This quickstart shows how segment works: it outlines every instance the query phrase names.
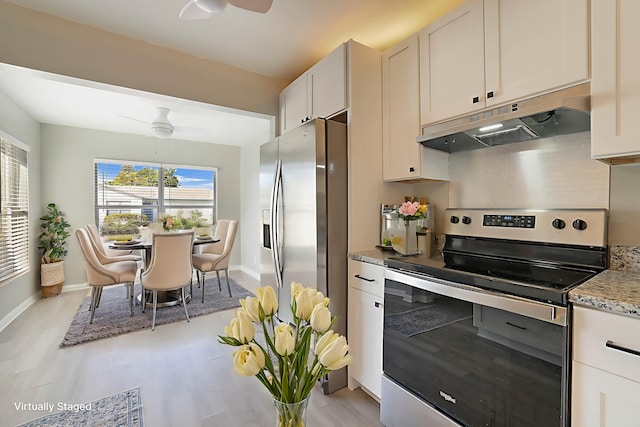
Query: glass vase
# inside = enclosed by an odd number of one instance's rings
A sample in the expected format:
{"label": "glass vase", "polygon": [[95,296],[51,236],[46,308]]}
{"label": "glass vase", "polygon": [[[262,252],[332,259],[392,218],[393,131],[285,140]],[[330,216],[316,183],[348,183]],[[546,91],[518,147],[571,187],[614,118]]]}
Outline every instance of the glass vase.
{"label": "glass vase", "polygon": [[391,241],[393,249],[403,255],[414,255],[418,253],[417,235],[418,227],[418,221],[414,220],[409,220],[399,219],[395,228],[392,232],[393,234]]}
{"label": "glass vase", "polygon": [[291,403],[286,403],[274,400],[276,420],[276,427],[306,427],[306,414],[309,398],[309,397],[299,402]]}

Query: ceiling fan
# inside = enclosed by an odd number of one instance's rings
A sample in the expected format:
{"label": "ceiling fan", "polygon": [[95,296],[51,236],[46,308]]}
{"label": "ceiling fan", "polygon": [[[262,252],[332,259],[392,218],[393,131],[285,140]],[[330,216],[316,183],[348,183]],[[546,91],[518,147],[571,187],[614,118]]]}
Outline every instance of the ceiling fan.
{"label": "ceiling fan", "polygon": [[210,18],[212,14],[223,12],[227,5],[229,3],[236,7],[247,10],[259,13],[264,13],[268,12],[272,5],[273,0],[189,0],[181,10],[179,14],[179,18],[185,20],[197,20]]}
{"label": "ceiling fan", "polygon": [[206,133],[206,129],[186,127],[174,127],[172,123],[169,121],[168,116],[170,112],[170,109],[165,107],[156,107],[157,115],[153,121],[149,122],[126,116],[119,116],[121,117],[149,125],[152,136],[162,139],[170,138],[174,133],[174,131],[178,131]]}

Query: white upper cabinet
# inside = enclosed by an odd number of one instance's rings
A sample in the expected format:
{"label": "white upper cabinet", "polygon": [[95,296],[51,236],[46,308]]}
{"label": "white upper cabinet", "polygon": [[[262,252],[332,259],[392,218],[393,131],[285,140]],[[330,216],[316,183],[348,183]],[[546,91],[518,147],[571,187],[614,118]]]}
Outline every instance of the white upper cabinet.
{"label": "white upper cabinet", "polygon": [[308,102],[307,75],[304,74],[295,80],[281,92],[280,97],[281,131],[283,133],[296,127],[308,120]]}
{"label": "white upper cabinet", "polygon": [[419,77],[419,51],[418,34],[414,34],[383,53],[382,57],[383,111],[383,180],[394,181],[422,179],[448,180],[448,154],[425,148],[415,140],[420,133]]}
{"label": "white upper cabinet", "polygon": [[342,44],[310,69],[308,73],[309,77],[308,83],[311,90],[311,100],[310,117],[315,118],[320,117],[324,118],[329,117],[346,108],[346,91],[345,44]]}
{"label": "white upper cabinet", "polygon": [[295,80],[281,92],[280,99],[281,133],[284,133],[308,121],[319,117],[323,118],[330,117],[346,108],[346,66],[345,44],[341,45]]}
{"label": "white upper cabinet", "polygon": [[422,124],[428,124],[472,112],[483,108],[506,103],[589,80],[589,41],[588,0],[469,0],[457,9],[426,27],[420,32],[421,70],[421,92]]}
{"label": "white upper cabinet", "polygon": [[624,163],[640,157],[640,123],[638,119],[640,112],[640,55],[638,51],[638,42],[640,38],[640,27],[637,21],[640,11],[640,2],[636,0],[620,0],[604,1],[592,1],[592,38],[591,123],[592,157],[598,159],[607,159],[612,163]]}
{"label": "white upper cabinet", "polygon": [[485,93],[487,106],[508,102],[589,80],[589,0],[485,0]]}
{"label": "white upper cabinet", "polygon": [[427,124],[477,110],[484,107],[484,49],[483,0],[469,0],[458,8],[424,28],[420,33],[420,95],[421,123]]}

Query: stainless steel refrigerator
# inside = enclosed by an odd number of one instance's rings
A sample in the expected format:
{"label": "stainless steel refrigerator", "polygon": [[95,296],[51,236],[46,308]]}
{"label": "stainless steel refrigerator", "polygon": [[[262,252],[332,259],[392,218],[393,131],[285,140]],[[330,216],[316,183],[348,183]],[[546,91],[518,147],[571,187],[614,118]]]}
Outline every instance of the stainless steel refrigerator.
{"label": "stainless steel refrigerator", "polygon": [[[347,125],[333,120],[315,119],[261,146],[260,159],[260,196],[262,219],[261,258],[261,286],[271,285],[277,289],[279,306],[278,318],[284,322],[291,322],[291,281],[314,287],[330,299],[330,312],[337,317],[333,330],[346,336],[347,286]],[[324,393],[330,393],[347,385],[346,368],[330,373],[323,383]]]}

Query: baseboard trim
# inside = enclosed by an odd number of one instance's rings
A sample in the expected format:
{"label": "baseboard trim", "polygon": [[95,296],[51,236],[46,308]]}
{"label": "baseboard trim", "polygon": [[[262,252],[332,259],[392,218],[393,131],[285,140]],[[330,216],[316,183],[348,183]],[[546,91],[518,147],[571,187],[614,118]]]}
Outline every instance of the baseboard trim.
{"label": "baseboard trim", "polygon": [[90,289],[90,286],[85,281],[85,283],[70,285],[64,285],[62,288],[62,293],[77,291],[77,290]]}
{"label": "baseboard trim", "polygon": [[2,319],[0,321],[0,331],[4,330],[4,329],[23,313],[29,307],[37,302],[40,297],[40,292],[31,296],[24,301],[18,306],[9,313]]}
{"label": "baseboard trim", "polygon": [[250,276],[255,279],[259,281],[260,279],[260,274],[254,271],[243,266],[237,266],[234,268],[229,268],[232,269],[239,270]]}
{"label": "baseboard trim", "polygon": [[[37,302],[41,297],[41,293],[40,291],[25,300],[17,307],[0,320],[0,331],[3,330],[17,318],[29,307]],[[72,292],[80,290],[88,290],[91,288],[86,281],[85,283],[73,284],[65,284],[62,288],[62,293]],[[260,279],[260,275],[252,270],[240,265],[238,265],[229,267],[230,270],[239,270],[249,275],[259,281]]]}

